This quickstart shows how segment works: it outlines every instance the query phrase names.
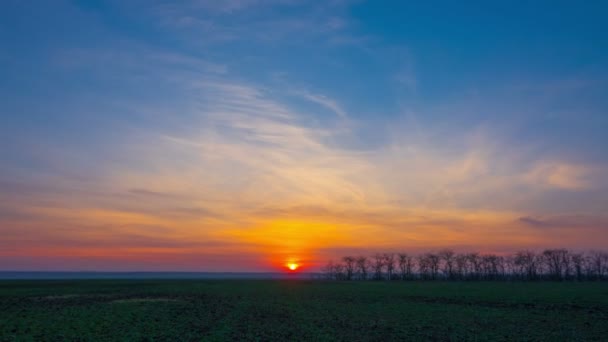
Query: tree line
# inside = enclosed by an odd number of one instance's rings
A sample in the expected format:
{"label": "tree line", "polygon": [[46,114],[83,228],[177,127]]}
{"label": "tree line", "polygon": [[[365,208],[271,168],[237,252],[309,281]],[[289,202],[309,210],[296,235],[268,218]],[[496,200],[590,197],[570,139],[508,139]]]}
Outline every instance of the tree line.
{"label": "tree line", "polygon": [[528,281],[543,280],[561,281],[566,280],[584,281],[599,280],[608,280],[608,253],[601,251],[592,251],[583,253],[575,252],[562,248],[556,249],[547,249],[541,252],[526,250],[507,255],[472,253],[457,253],[450,249],[444,249],[439,251],[413,255],[406,253],[379,253],[372,256],[345,256],[338,262],[331,261],[322,268],[322,274],[326,279],[337,280],[524,280]]}

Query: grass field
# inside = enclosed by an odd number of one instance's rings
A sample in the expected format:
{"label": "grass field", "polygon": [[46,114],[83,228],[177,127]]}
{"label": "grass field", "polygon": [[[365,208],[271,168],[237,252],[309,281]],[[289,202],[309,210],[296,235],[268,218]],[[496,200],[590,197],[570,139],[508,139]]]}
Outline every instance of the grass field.
{"label": "grass field", "polygon": [[608,283],[502,283],[482,282],[460,283],[426,282],[334,282],[222,280],[191,281],[185,280],[132,281],[88,280],[84,281],[0,281],[0,341],[85,341],[108,340],[136,341],[309,340],[380,341],[395,340],[476,341],[493,340],[516,341],[608,341]]}

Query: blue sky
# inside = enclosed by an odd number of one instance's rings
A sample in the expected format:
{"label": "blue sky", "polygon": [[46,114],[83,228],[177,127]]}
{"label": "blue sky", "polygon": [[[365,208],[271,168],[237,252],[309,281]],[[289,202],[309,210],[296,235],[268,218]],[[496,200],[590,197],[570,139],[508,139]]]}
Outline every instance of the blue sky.
{"label": "blue sky", "polygon": [[[303,258],[312,265],[336,251],[407,248],[417,250],[446,246],[464,249],[486,248],[497,251],[553,245],[593,249],[607,244],[608,113],[608,23],[604,17],[608,7],[603,1],[451,2],[255,0],[197,1],[5,1],[0,4],[0,161],[0,228],[7,250],[0,268],[65,268],[142,269],[165,252],[176,257],[161,270],[178,264],[189,270],[212,267],[205,261],[239,250],[245,260],[227,260],[220,269],[268,269],[267,259]],[[315,245],[302,228],[305,222],[327,239]],[[84,248],[123,251],[123,256],[112,257]],[[281,238],[263,238],[271,232]]]}

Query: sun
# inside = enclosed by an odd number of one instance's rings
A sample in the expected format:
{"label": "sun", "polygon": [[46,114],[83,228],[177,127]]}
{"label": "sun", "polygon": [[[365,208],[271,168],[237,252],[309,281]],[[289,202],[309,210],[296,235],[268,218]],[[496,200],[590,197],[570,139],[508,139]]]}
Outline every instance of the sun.
{"label": "sun", "polygon": [[294,271],[297,269],[298,269],[299,265],[296,263],[288,263],[287,266],[289,269],[289,270]]}

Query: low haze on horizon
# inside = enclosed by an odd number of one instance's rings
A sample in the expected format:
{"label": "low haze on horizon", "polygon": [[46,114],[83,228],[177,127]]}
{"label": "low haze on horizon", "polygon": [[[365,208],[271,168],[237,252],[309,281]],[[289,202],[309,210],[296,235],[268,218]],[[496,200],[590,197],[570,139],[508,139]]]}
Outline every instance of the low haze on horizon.
{"label": "low haze on horizon", "polygon": [[608,246],[608,44],[607,1],[541,1],[529,2],[443,1],[421,2],[344,0],[109,1],[6,1],[0,7],[0,270],[195,271],[280,271],[293,264],[305,271],[315,271],[328,260],[346,255],[393,251],[422,252],[448,247],[458,251],[507,253],[523,249],[565,247],[577,250],[604,249]]}

